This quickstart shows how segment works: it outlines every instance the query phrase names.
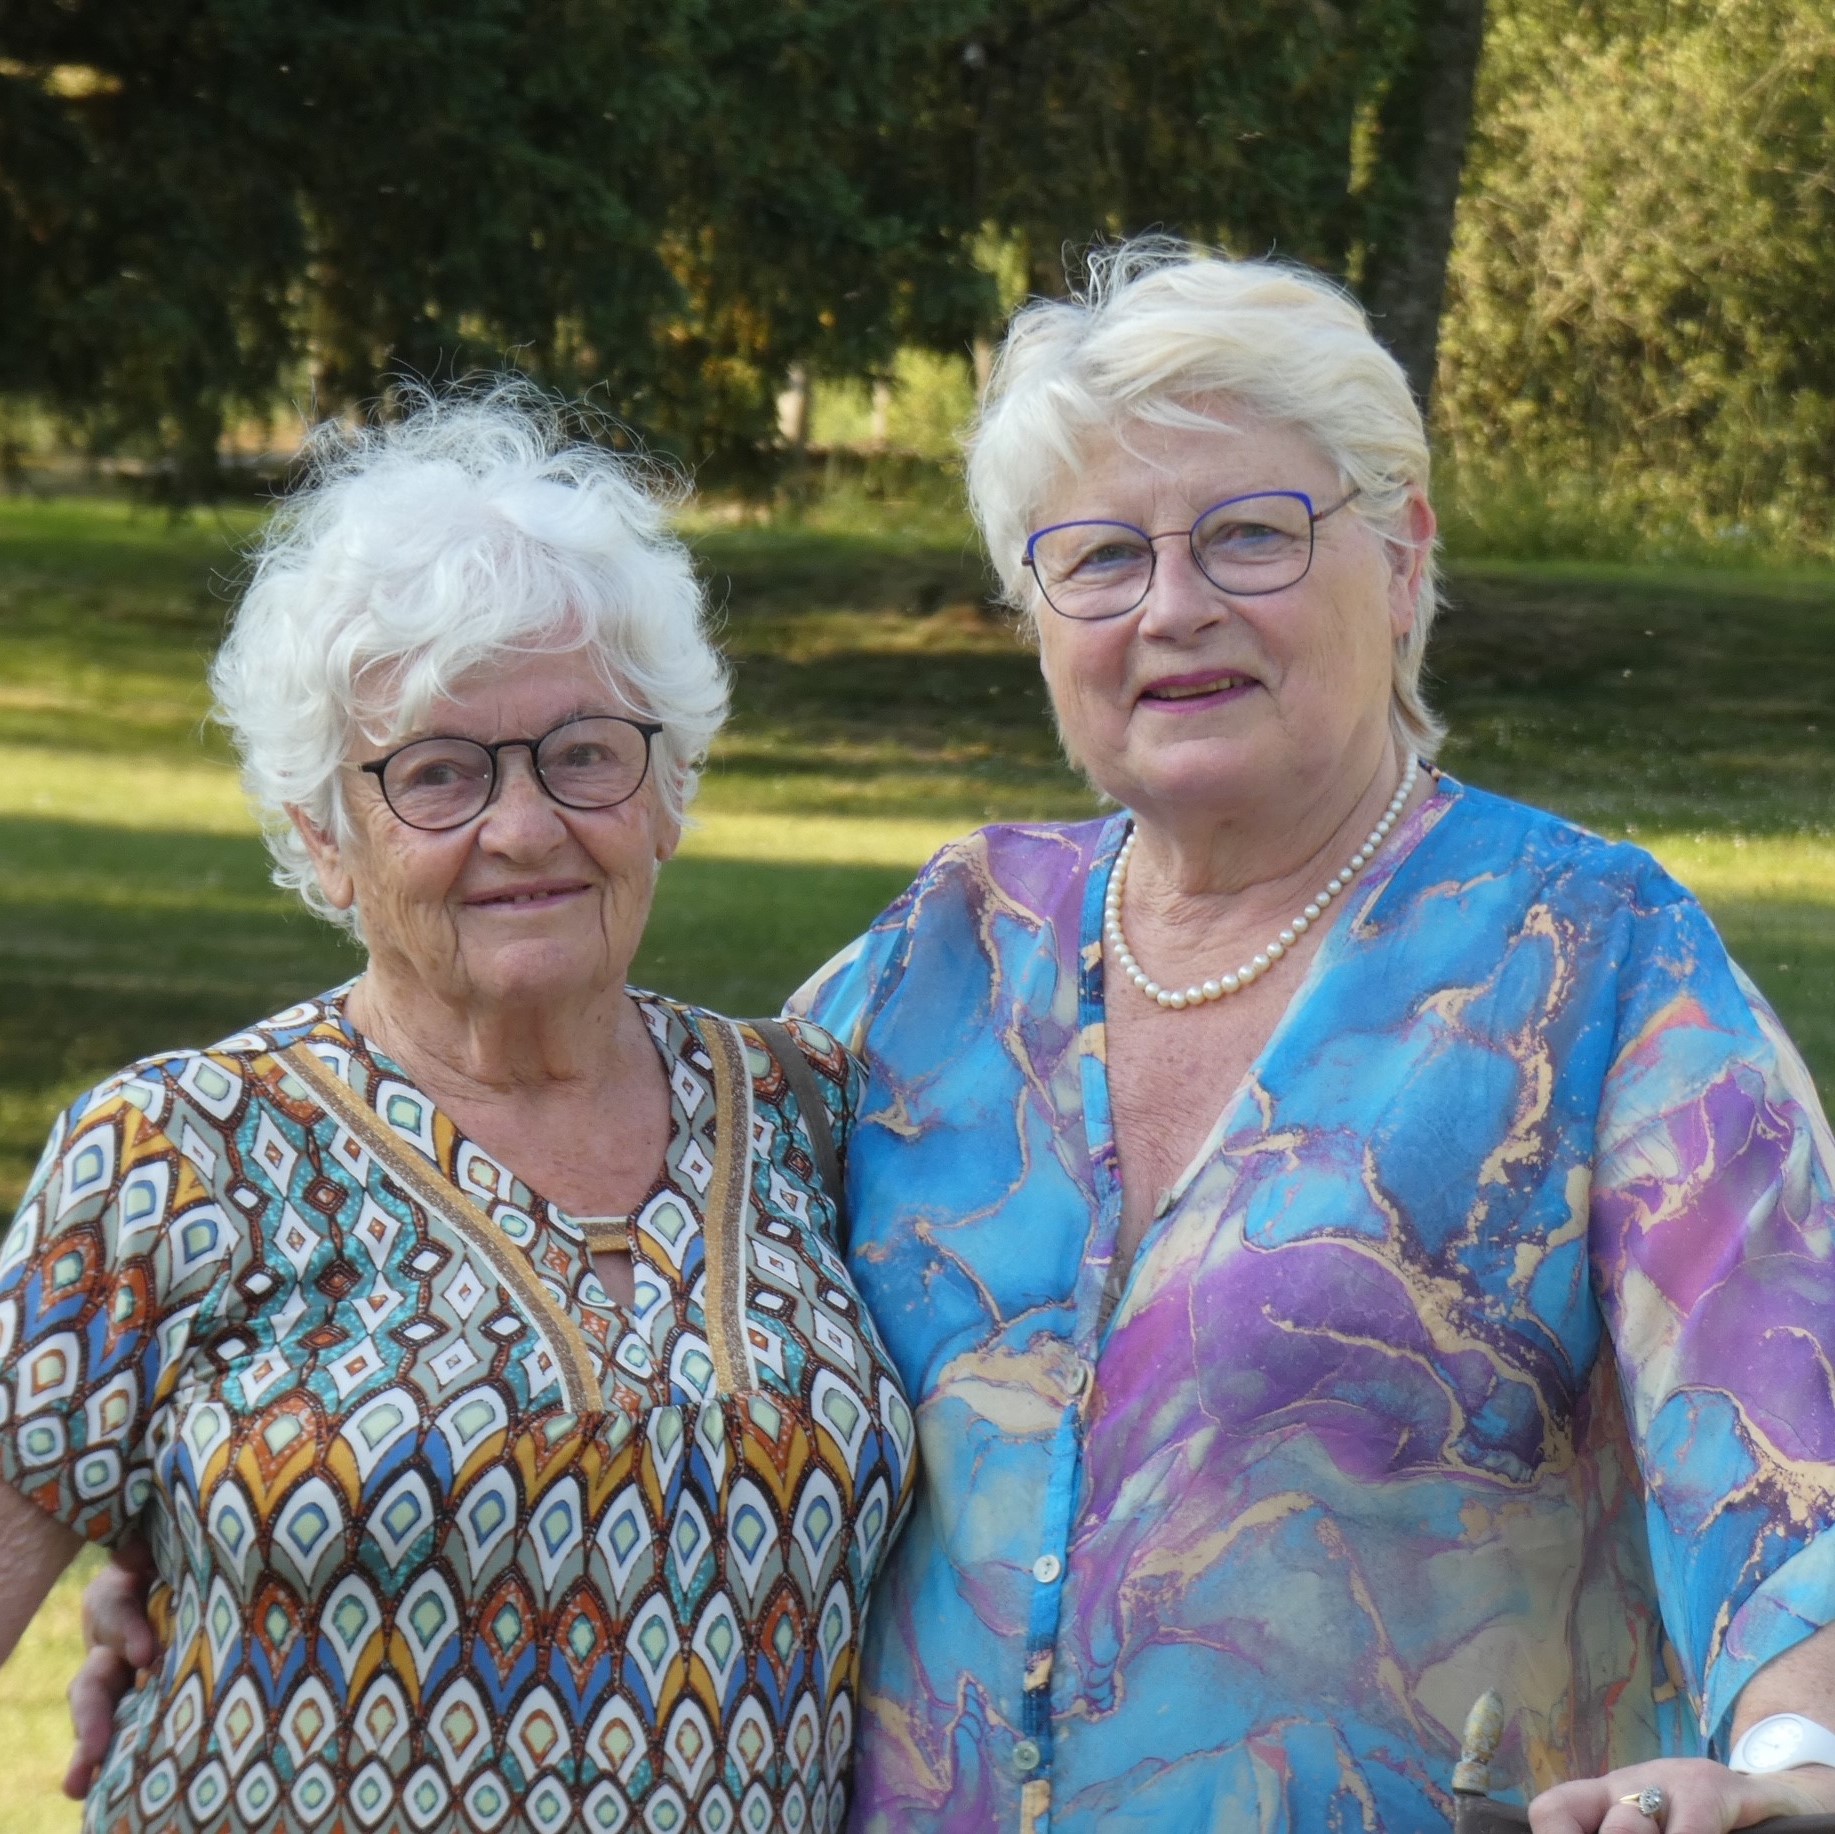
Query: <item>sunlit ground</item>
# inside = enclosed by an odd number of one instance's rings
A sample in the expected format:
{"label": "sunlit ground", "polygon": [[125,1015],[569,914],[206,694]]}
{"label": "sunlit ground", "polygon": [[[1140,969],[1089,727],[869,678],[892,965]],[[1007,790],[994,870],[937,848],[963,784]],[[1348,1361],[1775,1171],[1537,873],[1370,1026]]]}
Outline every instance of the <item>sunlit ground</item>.
{"label": "sunlit ground", "polygon": [[[203,667],[225,616],[234,542],[255,526],[250,514],[179,524],[114,503],[0,501],[0,1211],[17,1199],[57,1105],[121,1063],[154,1048],[206,1041],[352,972],[351,953],[274,891],[219,737],[204,727]],[[789,526],[731,526],[709,516],[691,530],[715,586],[740,683],[735,717],[707,775],[697,827],[665,877],[639,972],[654,985],[739,1012],[764,1012],[870,918],[940,841],[983,820],[1086,813],[1092,800],[1058,759],[1033,661],[1002,619],[981,611],[985,580],[966,528],[941,511],[858,504]],[[1468,780],[1551,806],[1607,833],[1633,835],[1698,892],[1806,1051],[1827,1098],[1835,1078],[1835,577],[1468,566],[1454,568],[1453,603],[1434,649],[1435,695],[1454,731],[1444,762]],[[9,1787],[0,1794],[0,1834],[74,1828],[77,1813],[54,1794],[66,1750],[61,1689],[76,1656],[73,1593],[64,1587],[0,1677]]]}

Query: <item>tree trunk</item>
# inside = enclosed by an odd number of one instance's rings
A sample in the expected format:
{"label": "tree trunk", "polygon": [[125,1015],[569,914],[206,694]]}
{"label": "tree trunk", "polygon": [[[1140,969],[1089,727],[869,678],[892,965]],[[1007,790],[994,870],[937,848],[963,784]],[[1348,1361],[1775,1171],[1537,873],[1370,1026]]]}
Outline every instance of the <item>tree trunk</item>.
{"label": "tree trunk", "polygon": [[1364,292],[1379,336],[1400,361],[1425,413],[1430,403],[1436,363],[1439,323],[1484,35],[1485,0],[1426,0],[1414,55],[1396,80],[1381,115],[1381,157],[1397,182],[1398,206],[1374,247]]}
{"label": "tree trunk", "polygon": [[776,397],[779,437],[792,452],[800,457],[807,446],[811,410],[812,382],[805,364],[797,363],[790,366],[785,389]]}
{"label": "tree trunk", "polygon": [[992,374],[995,357],[994,342],[986,334],[974,337],[971,347],[971,356],[976,384],[976,393],[978,403],[985,398]]}

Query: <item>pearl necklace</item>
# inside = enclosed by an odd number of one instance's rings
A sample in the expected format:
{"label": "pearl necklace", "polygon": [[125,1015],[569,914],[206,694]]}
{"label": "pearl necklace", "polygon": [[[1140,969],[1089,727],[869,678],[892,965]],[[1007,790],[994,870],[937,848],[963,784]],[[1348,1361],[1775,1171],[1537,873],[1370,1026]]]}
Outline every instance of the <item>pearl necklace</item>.
{"label": "pearl necklace", "polygon": [[1139,832],[1132,829],[1115,859],[1105,900],[1104,923],[1105,937],[1121,971],[1134,986],[1164,1009],[1180,1010],[1222,999],[1249,986],[1282,958],[1369,862],[1396,824],[1417,782],[1419,771],[1417,758],[1410,755],[1399,787],[1380,820],[1339,873],[1264,948],[1236,970],[1180,991],[1165,989],[1142,970],[1127,943],[1122,928],[1121,907],[1130,860]]}

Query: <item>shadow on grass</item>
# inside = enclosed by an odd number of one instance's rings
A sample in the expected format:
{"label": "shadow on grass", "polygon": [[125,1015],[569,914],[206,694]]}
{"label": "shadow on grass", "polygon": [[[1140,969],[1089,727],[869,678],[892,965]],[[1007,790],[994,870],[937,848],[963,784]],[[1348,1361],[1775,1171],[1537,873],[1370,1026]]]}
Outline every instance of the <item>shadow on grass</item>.
{"label": "shadow on grass", "polygon": [[[349,977],[361,964],[360,953],[266,882],[266,856],[255,839],[7,817],[0,820],[0,1212],[11,1208],[59,1105],[125,1063],[160,1050],[206,1044],[290,1003]],[[811,971],[861,930],[910,878],[905,869],[693,860],[677,860],[664,875],[635,976],[662,991],[742,1014],[772,1012]]]}
{"label": "shadow on grass", "polygon": [[634,975],[641,984],[736,1015],[775,1013],[791,991],[855,936],[908,884],[913,874],[904,868],[678,858],[664,873]]}

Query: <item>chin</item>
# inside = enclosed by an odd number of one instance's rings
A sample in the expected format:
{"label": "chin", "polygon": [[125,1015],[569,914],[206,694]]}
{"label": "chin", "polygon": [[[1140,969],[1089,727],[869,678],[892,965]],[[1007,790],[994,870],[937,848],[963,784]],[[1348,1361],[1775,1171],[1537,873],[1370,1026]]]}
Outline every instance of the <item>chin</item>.
{"label": "chin", "polygon": [[1104,790],[1123,805],[1191,809],[1214,808],[1223,810],[1243,795],[1267,783],[1278,767],[1272,758],[1237,745],[1192,744],[1144,761],[1124,788]]}
{"label": "chin", "polygon": [[602,990],[605,983],[605,957],[602,949],[585,950],[533,943],[494,951],[488,960],[472,964],[467,980],[478,995],[494,1002],[520,1001],[534,1005],[587,1000]]}

